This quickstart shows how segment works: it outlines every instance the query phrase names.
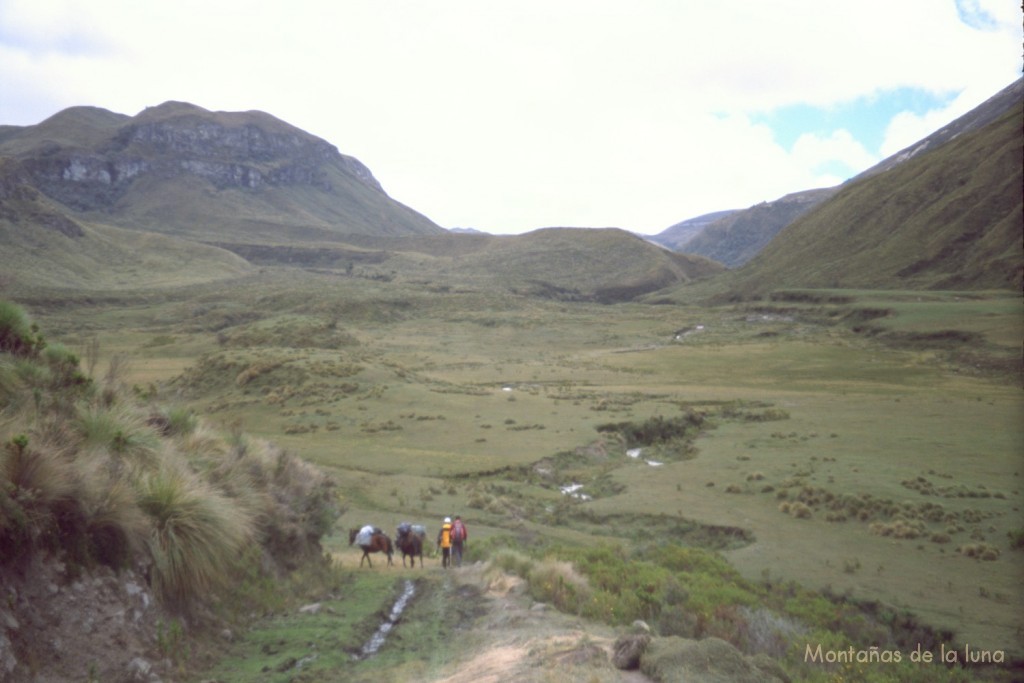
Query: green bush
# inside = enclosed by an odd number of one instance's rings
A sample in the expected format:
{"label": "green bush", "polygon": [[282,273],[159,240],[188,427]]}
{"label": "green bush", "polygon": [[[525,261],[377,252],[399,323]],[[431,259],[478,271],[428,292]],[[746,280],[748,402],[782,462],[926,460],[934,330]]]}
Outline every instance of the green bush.
{"label": "green bush", "polygon": [[35,355],[44,343],[24,310],[16,304],[5,300],[0,300],[0,352],[4,352],[19,356],[30,356]]}
{"label": "green bush", "polygon": [[596,426],[597,432],[618,432],[624,437],[627,447],[650,446],[688,437],[700,429],[704,422],[704,416],[696,411],[686,410],[683,415],[672,418],[666,418],[662,416],[655,416],[641,423],[630,422],[608,423]]}

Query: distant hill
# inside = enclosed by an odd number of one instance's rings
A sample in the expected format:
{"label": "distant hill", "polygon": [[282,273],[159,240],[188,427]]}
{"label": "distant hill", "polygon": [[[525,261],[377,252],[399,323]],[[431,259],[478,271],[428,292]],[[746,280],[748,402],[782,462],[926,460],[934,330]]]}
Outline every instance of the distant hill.
{"label": "distant hill", "polygon": [[3,172],[42,193],[52,204],[52,208],[70,219],[163,233],[199,241],[261,243],[336,239],[347,234],[396,235],[440,233],[444,230],[419,213],[388,197],[368,168],[325,141],[262,112],[211,112],[188,103],[168,102],[131,117],[92,107],[72,107],[34,126],[0,128],[0,157],[4,158]]}
{"label": "distant hill", "polygon": [[[733,296],[748,297],[782,287],[850,287],[942,289],[985,288],[1021,288],[1024,265],[1024,180],[1021,161],[1024,156],[1024,89],[1019,81],[984,106],[992,112],[980,128],[954,125],[959,132],[880,171],[865,174],[847,183],[832,197],[787,227],[730,280]],[[1001,102],[991,110],[993,101]]]}
{"label": "distant hill", "polygon": [[571,300],[624,301],[671,285],[709,277],[722,271],[722,266],[704,258],[675,253],[658,247],[626,231],[612,228],[598,229],[547,228],[516,236],[497,236],[483,242],[476,253],[463,258],[459,271],[485,274],[521,293]]}
{"label": "distant hill", "polygon": [[784,228],[806,212],[834,195],[838,188],[824,188],[789,194],[775,201],[762,203],[741,211],[734,211],[704,227],[699,233],[679,247],[680,251],[701,255],[720,262],[731,268],[741,266],[752,258],[762,249]]}
{"label": "distant hill", "polygon": [[672,252],[618,228],[544,228],[520,235],[460,234],[454,233],[400,237],[352,236],[344,247],[325,245],[314,248],[264,247],[238,251],[253,263],[286,264],[339,270],[375,268],[376,272],[391,273],[407,281],[417,281],[429,289],[496,290],[527,296],[569,301],[624,302],[665,287],[709,278],[725,271],[724,266],[702,257]]}
{"label": "distant hill", "polygon": [[706,228],[717,221],[733,214],[735,210],[723,210],[688,219],[675,224],[660,233],[646,237],[650,241],[676,251],[684,251],[683,247]]}

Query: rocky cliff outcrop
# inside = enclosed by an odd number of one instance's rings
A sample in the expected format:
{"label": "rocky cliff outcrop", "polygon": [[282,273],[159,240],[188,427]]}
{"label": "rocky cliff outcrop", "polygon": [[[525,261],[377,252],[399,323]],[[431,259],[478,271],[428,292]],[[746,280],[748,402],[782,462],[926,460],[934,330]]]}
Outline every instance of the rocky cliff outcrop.
{"label": "rocky cliff outcrop", "polygon": [[269,227],[300,228],[322,239],[331,237],[331,233],[397,235],[442,233],[443,229],[389,197],[367,166],[322,139],[262,112],[211,112],[190,104],[169,101],[130,118],[92,107],[73,107],[35,126],[0,129],[0,157],[43,194],[71,212],[90,212],[93,221],[97,211],[115,225],[206,239],[210,226],[216,226],[222,235],[209,234],[210,239],[257,230],[280,241],[282,230]]}
{"label": "rocky cliff outcrop", "polygon": [[379,192],[385,192],[369,169],[356,159],[343,155],[332,144],[267,117],[263,126],[240,117],[222,122],[212,118],[188,114],[153,119],[154,114],[149,110],[119,128],[114,136],[97,150],[87,150],[47,144],[23,158],[24,168],[43,192],[75,209],[90,210],[108,207],[117,201],[134,181],[145,174],[165,179],[181,175],[193,175],[209,182],[217,189],[242,188],[257,190],[265,186],[308,185],[330,193],[333,188],[325,166],[333,166]]}

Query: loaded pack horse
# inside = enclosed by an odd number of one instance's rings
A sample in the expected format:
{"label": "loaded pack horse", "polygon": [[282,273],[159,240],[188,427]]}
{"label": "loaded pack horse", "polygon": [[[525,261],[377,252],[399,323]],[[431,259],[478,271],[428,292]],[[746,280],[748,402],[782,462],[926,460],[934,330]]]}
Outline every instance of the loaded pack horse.
{"label": "loaded pack horse", "polygon": [[368,526],[361,529],[357,528],[350,529],[349,546],[356,544],[364,551],[360,561],[360,567],[362,567],[364,559],[372,569],[372,562],[370,558],[370,553],[381,552],[387,554],[387,565],[392,566],[393,545],[391,539],[379,528]]}
{"label": "loaded pack horse", "polygon": [[395,544],[402,553],[403,567],[406,567],[406,557],[411,557],[411,566],[415,567],[417,555],[420,559],[420,566],[423,567],[423,545],[425,542],[426,531],[424,527],[403,522],[397,526],[397,534]]}

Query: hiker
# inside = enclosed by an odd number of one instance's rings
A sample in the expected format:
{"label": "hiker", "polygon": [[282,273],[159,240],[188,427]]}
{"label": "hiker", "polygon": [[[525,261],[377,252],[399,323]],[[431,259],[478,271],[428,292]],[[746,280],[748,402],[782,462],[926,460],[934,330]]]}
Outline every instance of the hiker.
{"label": "hiker", "polygon": [[456,515],[450,532],[451,544],[451,554],[455,567],[461,567],[463,554],[464,545],[468,537],[467,529],[460,516]]}
{"label": "hiker", "polygon": [[450,517],[446,517],[438,534],[437,543],[442,553],[442,566],[447,569],[451,563],[451,536],[452,522]]}

